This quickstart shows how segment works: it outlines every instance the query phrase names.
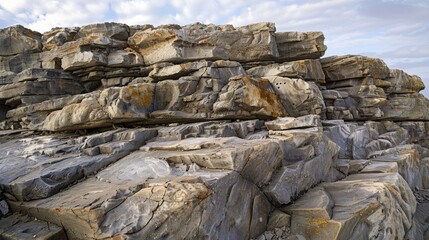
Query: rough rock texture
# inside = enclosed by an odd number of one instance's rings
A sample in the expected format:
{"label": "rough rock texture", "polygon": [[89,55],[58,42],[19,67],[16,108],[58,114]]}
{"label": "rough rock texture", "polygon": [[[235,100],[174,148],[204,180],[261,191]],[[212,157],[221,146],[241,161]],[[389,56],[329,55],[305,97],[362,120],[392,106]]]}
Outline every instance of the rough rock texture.
{"label": "rough rock texture", "polygon": [[153,64],[159,62],[179,62],[202,59],[229,59],[239,61],[269,60],[279,56],[277,49],[276,40],[274,35],[275,27],[273,23],[260,23],[237,28],[237,29],[230,25],[217,26],[213,25],[206,25],[199,23],[182,27],[173,25],[168,25],[153,29],[148,29],[134,33],[128,40],[130,47],[138,51],[144,58],[146,64]]}
{"label": "rough rock texture", "polygon": [[184,26],[174,25],[128,25],[117,23],[99,23],[78,27],[55,28],[43,35],[18,25],[0,30],[0,147],[3,153],[0,157],[0,239],[254,239],[263,240],[286,239],[426,239],[429,235],[426,213],[429,183],[429,100],[419,93],[425,86],[419,77],[387,66],[381,59],[351,55],[322,58],[326,49],[322,32],[276,32],[274,23],[259,23],[239,27],[198,23]]}
{"label": "rough rock texture", "polygon": [[313,81],[321,83],[325,83],[325,76],[321,65],[319,61],[311,59],[302,60],[289,62],[285,62],[280,64],[277,63],[263,66],[258,66],[247,70],[248,74],[259,77],[270,76],[276,76],[292,78],[300,78],[309,81]]}
{"label": "rough rock texture", "polygon": [[42,42],[41,38],[42,34],[39,33],[26,28],[20,25],[16,25],[11,27],[0,30],[0,56],[4,56],[15,55],[20,53],[31,52],[40,52],[42,47]]}
{"label": "rough rock texture", "polygon": [[411,76],[401,70],[394,69],[390,70],[384,62],[380,59],[361,56],[348,55],[346,56],[339,56],[329,57],[321,59],[321,63],[326,77],[326,90],[321,90],[326,101],[327,113],[327,119],[362,120],[398,120],[402,121],[411,120],[428,120],[427,111],[423,110],[429,106],[428,100],[418,92],[425,88],[422,80],[417,76],[413,75]]}
{"label": "rough rock texture", "polygon": [[291,234],[298,234],[311,239],[356,239],[364,236],[370,239],[401,239],[412,229],[413,215],[416,209],[416,200],[408,185],[398,173],[380,173],[366,174],[362,173],[350,176],[338,182],[322,184],[307,193],[295,203],[282,209],[291,215]]}
{"label": "rough rock texture", "polygon": [[324,36],[322,32],[276,32],[275,37],[279,54],[279,60],[284,61],[288,61],[306,59],[317,59],[323,56],[327,48],[324,44]]}
{"label": "rough rock texture", "polygon": [[16,214],[0,219],[0,235],[1,239],[11,239],[15,240],[24,239],[52,240],[66,240],[67,237],[63,229],[57,225],[31,218],[27,216],[23,216],[18,214]]}

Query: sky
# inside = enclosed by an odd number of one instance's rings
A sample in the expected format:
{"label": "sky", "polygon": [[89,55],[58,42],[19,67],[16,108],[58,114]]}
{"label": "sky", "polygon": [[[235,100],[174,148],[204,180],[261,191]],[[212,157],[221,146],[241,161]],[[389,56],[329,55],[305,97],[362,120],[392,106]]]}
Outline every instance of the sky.
{"label": "sky", "polygon": [[198,22],[220,24],[232,24],[236,27],[257,22],[274,22],[278,31],[323,31],[325,36],[325,43],[328,47],[325,56],[352,54],[366,55],[372,57],[382,58],[390,68],[397,68],[405,70],[408,74],[416,74],[423,79],[427,88],[421,92],[429,98],[429,0],[278,0],[274,1],[254,0],[170,0],[126,0],[122,1],[114,0],[76,0],[72,1],[60,0],[0,0],[0,28],[18,24],[40,32],[44,32],[56,27],[80,26],[91,23],[111,21],[125,23],[129,25],[144,24],[152,24],[156,26],[161,24],[172,23],[183,25]]}

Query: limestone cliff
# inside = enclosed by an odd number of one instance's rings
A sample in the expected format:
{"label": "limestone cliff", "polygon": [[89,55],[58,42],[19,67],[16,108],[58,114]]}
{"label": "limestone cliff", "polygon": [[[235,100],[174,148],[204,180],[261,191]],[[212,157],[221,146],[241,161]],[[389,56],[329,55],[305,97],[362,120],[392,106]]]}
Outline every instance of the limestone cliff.
{"label": "limestone cliff", "polygon": [[101,23],[81,27],[57,28],[41,34],[17,25],[0,30],[0,146],[3,154],[0,158],[0,239],[262,239],[422,239],[429,237],[426,209],[429,183],[429,100],[419,93],[425,86],[420,78],[389,67],[381,59],[354,55],[322,57],[327,49],[322,32],[276,32],[274,23],[260,23],[239,27],[198,23],[186,26],[166,25],[155,27],[151,25],[129,26],[117,23]]}

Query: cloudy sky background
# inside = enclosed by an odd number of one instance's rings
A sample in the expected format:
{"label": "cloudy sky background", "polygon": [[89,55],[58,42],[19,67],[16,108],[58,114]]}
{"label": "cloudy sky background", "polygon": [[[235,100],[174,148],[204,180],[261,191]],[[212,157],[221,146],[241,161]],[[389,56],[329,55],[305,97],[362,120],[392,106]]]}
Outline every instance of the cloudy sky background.
{"label": "cloudy sky background", "polygon": [[86,0],[65,1],[45,0],[0,0],[0,28],[16,24],[20,24],[40,32],[49,31],[52,27],[63,26],[78,26],[98,22],[112,21],[125,23],[130,25],[149,23],[155,25],[170,23],[175,23],[183,25],[196,22],[222,24],[230,23],[239,26],[257,22],[267,21],[276,23],[277,31],[324,31],[328,50],[324,56],[350,54],[358,54],[382,58],[392,68],[400,68],[411,74],[416,74],[423,78],[427,87],[422,93],[429,97],[429,0],[306,0],[302,1],[288,0],[267,1],[255,0],[173,0],[169,1],[161,0],[129,0],[125,1],[105,0],[90,1]]}

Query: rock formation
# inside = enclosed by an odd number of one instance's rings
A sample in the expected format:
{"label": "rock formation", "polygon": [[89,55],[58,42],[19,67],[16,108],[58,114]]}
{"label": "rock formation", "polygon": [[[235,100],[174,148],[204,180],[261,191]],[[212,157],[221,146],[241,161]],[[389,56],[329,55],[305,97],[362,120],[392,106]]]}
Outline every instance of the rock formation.
{"label": "rock formation", "polygon": [[259,23],[240,27],[194,24],[185,26],[171,25],[154,26],[150,25],[129,26],[117,23],[101,23],[81,27],[57,28],[41,34],[17,25],[0,31],[0,148],[4,152],[0,159],[0,239],[262,239],[422,239],[429,237],[426,209],[429,201],[429,173],[429,100],[419,93],[425,86],[420,78],[389,67],[380,59],[352,55],[321,58],[327,49],[322,32],[277,32],[273,23]]}

